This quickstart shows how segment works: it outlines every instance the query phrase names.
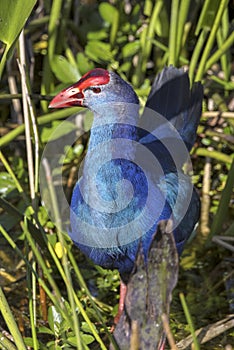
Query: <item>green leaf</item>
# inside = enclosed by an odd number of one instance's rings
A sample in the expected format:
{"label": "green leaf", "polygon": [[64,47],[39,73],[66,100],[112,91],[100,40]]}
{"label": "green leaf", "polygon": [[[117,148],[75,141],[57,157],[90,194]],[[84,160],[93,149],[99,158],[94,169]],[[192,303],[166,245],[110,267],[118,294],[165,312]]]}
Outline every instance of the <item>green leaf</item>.
{"label": "green leaf", "polygon": [[214,20],[217,14],[218,9],[220,5],[220,1],[206,0],[202,8],[202,11],[200,15],[196,30],[195,34],[198,35],[198,34],[202,28],[207,28],[211,29],[212,25],[213,27]]}
{"label": "green leaf", "polygon": [[[82,331],[85,333],[91,333],[92,335],[92,330],[91,330],[89,325],[85,322],[82,322],[81,327]],[[93,327],[96,329],[95,325],[93,323]]]}
{"label": "green leaf", "polygon": [[[32,338],[28,337],[24,337],[23,339],[24,339],[25,344],[27,347],[28,348],[33,348],[34,344],[34,342]],[[39,349],[39,343],[37,340],[37,345]]]}
{"label": "green leaf", "polygon": [[6,44],[5,51],[1,59],[0,72],[0,77],[3,70],[6,61],[7,55],[10,49],[18,37],[28,18],[33,8],[36,3],[36,0],[10,0],[6,1],[1,1],[0,8],[0,41]]}
{"label": "green leaf", "polygon": [[42,326],[38,328],[38,332],[41,333],[54,335],[54,332],[50,329],[48,327]]}
{"label": "green leaf", "polygon": [[36,2],[36,0],[9,0],[7,1],[1,1],[0,8],[0,40],[6,44],[7,46],[11,46],[15,41],[19,35]]}
{"label": "green leaf", "polygon": [[155,30],[156,34],[160,37],[168,37],[169,33],[169,23],[167,11],[164,5],[162,8],[162,9],[159,14],[159,18],[156,22],[155,20]]}
{"label": "green leaf", "polygon": [[119,68],[119,72],[123,72],[128,73],[130,71],[132,64],[132,63],[129,59],[129,61],[123,63]]}
{"label": "green leaf", "polygon": [[93,342],[94,341],[94,337],[91,335],[85,334],[81,334],[81,337],[84,343],[87,345]]}
{"label": "green leaf", "polygon": [[41,141],[44,143],[50,141],[55,140],[59,138],[64,136],[64,135],[68,134],[76,129],[76,127],[73,123],[66,121],[65,120],[62,124],[60,121],[56,121],[52,122],[50,127],[43,127],[41,134]]}
{"label": "green leaf", "polygon": [[57,311],[56,307],[52,305],[52,306],[49,307],[48,312],[48,321],[50,328],[54,333],[57,337],[60,334],[60,330],[63,318],[62,320],[62,318],[61,314]]}
{"label": "green leaf", "polygon": [[64,57],[60,55],[54,55],[53,59],[51,63],[53,72],[58,79],[64,83],[70,83],[75,82],[79,80],[81,76],[79,71],[77,67],[73,65]]}
{"label": "green leaf", "polygon": [[90,130],[93,122],[93,114],[92,112],[88,110],[85,115],[84,122],[84,131],[86,131],[86,132]]}
{"label": "green leaf", "polygon": [[99,5],[99,12],[104,21],[106,21],[108,23],[113,23],[116,19],[117,16],[118,18],[118,11],[115,7],[108,3],[104,3],[104,2]]}
{"label": "green leaf", "polygon": [[94,68],[94,67],[93,63],[91,63],[84,53],[80,52],[77,55],[76,60],[77,58],[77,65],[81,74],[85,74],[88,71]]}
{"label": "green leaf", "polygon": [[[38,219],[41,225],[44,226],[48,220],[49,216],[48,218],[48,214],[45,208],[45,207],[40,206],[38,209]],[[49,235],[48,236],[48,238],[49,240],[49,236],[51,237],[53,235]]]}
{"label": "green leaf", "polygon": [[55,234],[52,234],[48,235],[48,240],[50,244],[54,247],[57,242],[57,235]]}
{"label": "green leaf", "polygon": [[93,40],[89,41],[85,48],[85,52],[88,57],[98,63],[107,62],[109,62],[113,60],[113,53],[112,55],[110,44],[101,42],[101,41],[100,41]]}
{"label": "green leaf", "polygon": [[108,38],[108,34],[106,30],[106,28],[96,31],[89,31],[87,34],[87,39],[90,40],[104,40]]}
{"label": "green leaf", "polygon": [[16,188],[15,183],[11,176],[11,175],[6,172],[1,172],[0,175],[0,180],[1,184],[0,189],[0,194],[5,196],[7,194],[12,191],[12,190]]}
{"label": "green leaf", "polygon": [[84,148],[83,144],[78,144],[74,146],[73,153],[75,154],[77,158],[80,157],[84,150]]}
{"label": "green leaf", "polygon": [[122,54],[124,58],[130,57],[134,55],[139,51],[140,47],[140,42],[141,41],[137,40],[136,41],[128,43],[124,46],[122,50]]}

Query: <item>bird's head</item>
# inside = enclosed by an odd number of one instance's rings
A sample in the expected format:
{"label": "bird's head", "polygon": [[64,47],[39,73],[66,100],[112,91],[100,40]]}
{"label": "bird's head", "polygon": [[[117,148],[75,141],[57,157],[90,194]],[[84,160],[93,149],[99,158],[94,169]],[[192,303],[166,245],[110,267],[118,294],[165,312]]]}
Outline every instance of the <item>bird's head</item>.
{"label": "bird's head", "polygon": [[60,108],[78,106],[86,107],[93,111],[102,104],[124,102],[138,104],[138,98],[130,84],[126,82],[116,74],[101,68],[96,68],[86,73],[78,82],[63,90],[57,95],[53,99],[50,103],[49,108]]}

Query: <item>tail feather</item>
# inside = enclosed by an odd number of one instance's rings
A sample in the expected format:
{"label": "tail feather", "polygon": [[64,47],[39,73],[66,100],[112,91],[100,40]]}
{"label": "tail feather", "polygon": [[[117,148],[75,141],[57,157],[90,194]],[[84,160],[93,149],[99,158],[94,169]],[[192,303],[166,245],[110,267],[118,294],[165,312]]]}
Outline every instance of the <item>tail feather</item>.
{"label": "tail feather", "polygon": [[161,73],[157,75],[154,81],[147,101],[146,106],[154,110],[165,117],[170,120],[180,113],[182,109],[186,110],[188,106],[189,94],[189,81],[187,73],[182,69],[178,69],[172,66],[164,68]]}
{"label": "tail feather", "polygon": [[[190,151],[196,139],[196,133],[200,118],[202,109],[203,88],[200,82],[194,84],[191,90],[190,89],[188,73],[182,69],[178,69],[172,66],[168,67],[165,67],[161,73],[156,76],[146,104],[146,108],[153,110],[161,115],[169,121],[176,128],[186,145],[188,150]],[[143,113],[142,122],[145,123],[144,114],[148,115],[148,111],[147,113]],[[153,123],[152,118],[151,120],[151,126]]]}

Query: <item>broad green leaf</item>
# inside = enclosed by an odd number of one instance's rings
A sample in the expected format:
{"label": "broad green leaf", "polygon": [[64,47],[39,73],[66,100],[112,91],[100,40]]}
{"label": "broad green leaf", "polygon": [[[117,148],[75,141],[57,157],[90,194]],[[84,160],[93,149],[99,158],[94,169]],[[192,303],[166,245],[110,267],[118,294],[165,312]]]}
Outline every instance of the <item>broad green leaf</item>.
{"label": "broad green leaf", "polygon": [[99,5],[99,12],[104,21],[106,21],[108,23],[113,23],[118,15],[118,11],[115,7],[108,3],[104,3],[104,2]]}
{"label": "broad green leaf", "polygon": [[110,43],[113,48],[116,39],[119,26],[119,13],[117,9],[112,5],[108,3],[104,2],[102,2],[99,6],[99,11],[101,16],[104,20],[106,22],[111,24],[110,39]]}
{"label": "broad green leaf", "polygon": [[[83,343],[87,345],[92,343],[94,341],[94,337],[91,335],[80,333],[82,334],[80,334],[83,341]],[[75,336],[71,337],[68,337],[67,341],[71,344],[71,345],[76,346],[77,342],[77,340]]]}
{"label": "broad green leaf", "polygon": [[47,334],[54,335],[54,332],[50,329],[48,327],[42,326],[38,328],[38,332],[41,333]]}
{"label": "broad green leaf", "polygon": [[51,127],[46,127],[44,126],[41,133],[41,140],[42,142],[46,142],[50,141],[55,140],[75,130],[77,128],[76,127],[73,123],[66,121],[63,122],[61,128],[61,122],[59,121],[53,121]]}
{"label": "broad green leaf", "polygon": [[78,70],[78,68],[73,65],[64,57],[60,55],[54,55],[53,60],[51,63],[53,72],[58,79],[64,83],[71,83],[79,80],[81,76]]}
{"label": "broad green leaf", "polygon": [[93,114],[92,112],[88,110],[85,115],[84,122],[84,131],[86,132],[90,130],[93,122]]}
{"label": "broad green leaf", "polygon": [[108,34],[106,28],[96,31],[89,31],[87,34],[87,39],[90,40],[104,40],[108,38]]}
{"label": "broad green leaf", "polygon": [[52,234],[48,235],[48,240],[50,244],[54,247],[57,241],[57,235],[55,234]]}
{"label": "broad green leaf", "polygon": [[92,41],[89,41],[85,48],[85,52],[88,57],[98,63],[107,62],[109,62],[113,60],[113,53],[112,55],[110,44],[99,41],[94,40],[90,40]]}
{"label": "broad green leaf", "polygon": [[85,74],[88,71],[94,68],[94,66],[85,55],[83,52],[79,52],[77,55],[77,65],[81,74]]}
{"label": "broad green leaf", "polygon": [[2,0],[0,4],[0,40],[6,45],[5,50],[1,58],[0,69],[0,77],[1,77],[8,55],[9,51],[18,37],[28,18],[37,0],[12,0],[4,1]]}
{"label": "broad green leaf", "polygon": [[[84,333],[88,333],[92,334],[92,331],[90,327],[86,322],[82,322],[81,325],[81,329]],[[93,323],[93,327],[96,329],[94,330],[97,330],[95,325]]]}
{"label": "broad green leaf", "polygon": [[[33,348],[34,344],[33,339],[29,337],[24,337],[24,342],[27,347],[27,349],[29,348]],[[37,339],[36,343],[37,341],[38,350],[39,348],[39,342]]]}
{"label": "broad green leaf", "polygon": [[119,68],[119,72],[123,72],[128,73],[130,71],[132,64],[132,62],[130,61],[126,61],[128,62],[124,62]]}
{"label": "broad green leaf", "polygon": [[1,1],[0,8],[0,40],[6,44],[6,45],[11,46],[19,35],[23,27],[33,8],[36,3],[36,0],[10,0],[6,1]]}
{"label": "broad green leaf", "polygon": [[56,336],[59,335],[60,327],[63,319],[62,318],[61,314],[57,311],[56,307],[52,305],[52,306],[49,307],[48,312],[48,321],[50,328],[54,333]]}
{"label": "broad green leaf", "polygon": [[123,48],[122,50],[122,54],[124,58],[130,57],[136,54],[140,48],[140,42],[141,41],[137,40],[126,44]]}
{"label": "broad green leaf", "polygon": [[[44,226],[47,222],[49,218],[48,215],[48,213],[44,207],[40,206],[38,209],[38,219],[41,225]],[[50,237],[53,235],[49,235]]]}
{"label": "broad green leaf", "polygon": [[91,335],[85,334],[81,334],[81,337],[84,343],[87,345],[93,342],[94,341],[94,337]]}

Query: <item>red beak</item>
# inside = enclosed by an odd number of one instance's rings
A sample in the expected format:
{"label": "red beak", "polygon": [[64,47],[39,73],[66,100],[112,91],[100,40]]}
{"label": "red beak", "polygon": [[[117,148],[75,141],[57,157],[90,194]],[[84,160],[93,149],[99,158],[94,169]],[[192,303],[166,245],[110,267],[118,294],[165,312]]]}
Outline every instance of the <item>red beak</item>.
{"label": "red beak", "polygon": [[77,83],[63,90],[53,98],[49,105],[49,108],[62,108],[66,107],[83,106],[83,102],[84,96],[81,90],[77,87]]}

